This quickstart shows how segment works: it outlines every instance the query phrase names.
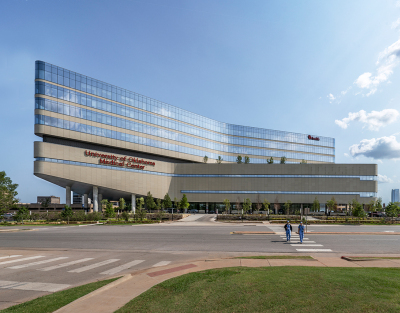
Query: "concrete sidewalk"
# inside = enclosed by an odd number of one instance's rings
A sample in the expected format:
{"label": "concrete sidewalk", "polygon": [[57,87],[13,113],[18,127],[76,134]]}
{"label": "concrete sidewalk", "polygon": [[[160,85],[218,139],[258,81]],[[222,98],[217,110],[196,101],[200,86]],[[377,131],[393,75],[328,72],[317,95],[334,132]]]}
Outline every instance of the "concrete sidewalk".
{"label": "concrete sidewalk", "polygon": [[326,267],[395,267],[400,268],[400,259],[385,259],[361,261],[347,261],[338,256],[319,256],[313,256],[314,259],[218,259],[189,262],[162,267],[155,269],[153,268],[125,275],[118,280],[95,291],[71,303],[56,311],[58,313],[92,312],[101,313],[106,313],[113,312],[122,307],[132,299],[156,285],[168,279],[189,273],[212,269],[230,267],[261,267],[284,266],[303,266]]}

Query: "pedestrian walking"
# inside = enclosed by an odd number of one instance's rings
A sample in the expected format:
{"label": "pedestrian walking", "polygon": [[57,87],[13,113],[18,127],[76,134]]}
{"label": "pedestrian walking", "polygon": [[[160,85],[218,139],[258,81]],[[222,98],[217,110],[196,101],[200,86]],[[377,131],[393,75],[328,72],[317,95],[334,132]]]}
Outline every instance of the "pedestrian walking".
{"label": "pedestrian walking", "polygon": [[300,222],[300,225],[298,227],[298,231],[300,239],[300,243],[304,242],[303,241],[304,235],[304,227],[303,222]]}
{"label": "pedestrian walking", "polygon": [[289,221],[288,220],[284,227],[285,228],[287,241],[290,241],[291,235],[292,227]]}

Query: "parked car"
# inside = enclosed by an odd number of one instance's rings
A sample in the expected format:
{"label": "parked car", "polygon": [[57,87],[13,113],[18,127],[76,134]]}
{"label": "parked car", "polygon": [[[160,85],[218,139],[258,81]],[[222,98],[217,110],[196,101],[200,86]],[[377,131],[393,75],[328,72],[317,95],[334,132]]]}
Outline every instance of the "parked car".
{"label": "parked car", "polygon": [[187,212],[190,213],[197,213],[200,212],[196,209],[191,209]]}
{"label": "parked car", "polygon": [[12,213],[5,213],[2,217],[4,218],[2,219],[8,220],[12,219],[14,214]]}
{"label": "parked car", "polygon": [[210,210],[209,209],[208,214],[215,214],[215,211],[214,210]]}

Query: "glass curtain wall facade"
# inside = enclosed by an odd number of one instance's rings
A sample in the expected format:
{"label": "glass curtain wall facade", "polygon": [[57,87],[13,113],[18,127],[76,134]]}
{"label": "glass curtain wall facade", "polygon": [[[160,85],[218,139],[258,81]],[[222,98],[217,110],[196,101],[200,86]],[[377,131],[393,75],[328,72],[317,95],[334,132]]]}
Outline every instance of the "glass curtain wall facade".
{"label": "glass curtain wall facade", "polygon": [[[335,163],[335,139],[326,137],[236,125],[216,121],[130,91],[97,80],[41,61],[36,61],[35,74],[35,109],[41,110],[39,114],[35,114],[35,124],[50,126],[74,131],[168,150],[183,154],[200,157],[207,155],[210,159],[217,159],[219,155],[227,162],[235,162],[237,155],[250,156],[250,163],[266,163],[271,156],[277,162],[282,157],[287,157],[287,163],[297,163],[305,159],[308,163]],[[117,130],[110,130],[108,126],[113,126]],[[93,126],[91,122],[96,122],[98,126]],[[51,115],[57,113],[57,118]],[[71,122],[71,116],[76,119]]]}

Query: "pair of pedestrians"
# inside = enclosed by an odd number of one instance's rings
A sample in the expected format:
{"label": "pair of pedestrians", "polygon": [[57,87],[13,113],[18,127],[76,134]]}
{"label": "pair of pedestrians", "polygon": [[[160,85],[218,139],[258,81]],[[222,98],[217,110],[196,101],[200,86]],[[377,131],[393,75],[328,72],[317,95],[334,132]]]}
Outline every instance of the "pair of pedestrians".
{"label": "pair of pedestrians", "polygon": [[[285,229],[287,241],[290,241],[291,237],[292,227],[289,221],[288,220],[284,227]],[[301,243],[303,242],[304,234],[304,226],[302,222],[300,222],[300,225],[298,227],[298,231]]]}

